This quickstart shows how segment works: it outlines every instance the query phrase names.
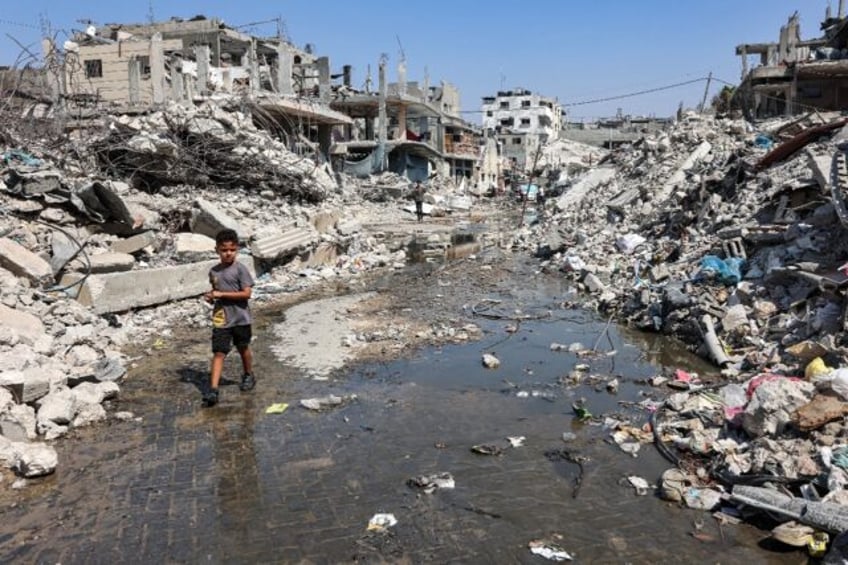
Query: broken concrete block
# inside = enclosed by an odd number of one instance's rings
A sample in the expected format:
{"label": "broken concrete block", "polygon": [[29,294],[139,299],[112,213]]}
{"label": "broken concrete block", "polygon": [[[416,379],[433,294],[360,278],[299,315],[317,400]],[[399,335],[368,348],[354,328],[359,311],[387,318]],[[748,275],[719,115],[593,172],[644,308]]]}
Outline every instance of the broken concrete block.
{"label": "broken concrete block", "polygon": [[52,233],[51,242],[51,248],[52,252],[50,262],[54,275],[62,270],[68,262],[69,262],[78,254],[81,249],[69,236],[62,232],[57,231]]}
{"label": "broken concrete block", "polygon": [[98,404],[84,404],[78,407],[78,410],[72,424],[73,427],[82,427],[107,419],[107,414],[102,405]]}
{"label": "broken concrete block", "polygon": [[42,443],[33,443],[29,444],[16,442],[16,448],[18,451],[18,460],[15,466],[16,473],[28,478],[43,476],[53,473],[58,463],[58,457],[54,448]]}
{"label": "broken concrete block", "polygon": [[655,195],[654,200],[662,202],[666,200],[673,190],[683,183],[686,179],[686,173],[693,168],[696,164],[707,156],[712,149],[712,145],[707,141],[703,141],[686,159],[681,165],[668,179]]}
{"label": "broken concrete block", "polygon": [[41,338],[46,335],[43,323],[36,317],[31,314],[0,304],[0,327],[4,327],[9,328],[15,332],[19,340],[28,345],[33,345]]}
{"label": "broken concrete block", "polygon": [[345,220],[343,221],[339,221],[336,226],[336,229],[339,234],[343,236],[349,236],[362,231],[362,225],[358,221],[354,220]]}
{"label": "broken concrete block", "polygon": [[494,369],[500,367],[500,360],[492,354],[485,353],[482,358],[482,362],[483,366],[490,369]]}
{"label": "broken concrete block", "polygon": [[36,414],[34,409],[30,406],[26,404],[16,404],[4,413],[0,414],[0,435],[16,442],[24,442],[37,439],[36,424]]}
{"label": "broken concrete block", "polygon": [[235,219],[213,204],[199,197],[195,202],[195,208],[193,211],[190,223],[191,230],[195,233],[203,234],[213,238],[223,229],[234,229],[241,239],[247,239],[248,234],[245,233],[241,226]]}
{"label": "broken concrete block", "polygon": [[339,220],[337,213],[325,212],[318,212],[311,218],[310,222],[315,228],[319,234],[326,233],[335,227]]}
{"label": "broken concrete block", "polygon": [[583,200],[589,194],[595,189],[612,181],[616,175],[616,169],[611,167],[599,167],[588,172],[568,190],[557,199],[556,206],[559,211],[563,211]]}
{"label": "broken concrete block", "polygon": [[302,249],[311,244],[315,239],[315,233],[305,228],[294,228],[285,232],[255,241],[251,244],[250,249],[253,256],[261,260],[274,260],[284,256],[289,255]]}
{"label": "broken concrete block", "polygon": [[7,238],[0,238],[0,266],[8,270],[17,276],[24,277],[36,283],[52,277],[53,272],[49,263],[16,242]]}
{"label": "broken concrete block", "polygon": [[10,391],[18,403],[26,403],[34,401],[48,394],[50,389],[50,379],[49,375],[40,371],[38,367],[30,367],[23,370],[7,370],[0,373],[0,387]]}
{"label": "broken concrete block", "polygon": [[41,399],[38,403],[37,421],[40,432],[43,425],[47,422],[63,425],[69,424],[72,420],[76,412],[75,398],[71,389],[64,387],[56,389]]}
{"label": "broken concrete block", "polygon": [[848,412],[848,402],[841,401],[841,399],[831,395],[819,394],[813,400],[799,408],[793,416],[793,420],[801,431],[808,431],[817,429],[832,421],[841,420]]}
{"label": "broken concrete block", "polygon": [[[89,276],[81,287],[77,299],[81,304],[91,307],[96,314],[124,311],[139,307],[153,305],[200,295],[209,289],[208,270],[218,263],[217,259],[181,265],[119,273],[98,274]],[[61,284],[65,285],[79,279],[79,275],[70,274],[63,277]],[[243,261],[253,275],[254,269],[252,261]]]}
{"label": "broken concrete block", "polygon": [[180,258],[194,261],[206,259],[215,256],[216,243],[214,239],[205,235],[197,233],[179,233],[175,235],[174,241],[175,253]]}
{"label": "broken concrete block", "polygon": [[147,231],[122,240],[113,242],[110,247],[110,252],[119,253],[133,254],[155,243],[157,239],[155,232],[151,231]]}
{"label": "broken concrete block", "polygon": [[754,392],[743,414],[743,427],[748,434],[753,437],[780,434],[792,420],[792,414],[810,401],[815,391],[815,386],[811,383],[786,377],[776,377],[761,383]]}
{"label": "broken concrete block", "polygon": [[89,256],[91,273],[107,273],[128,271],[132,269],[135,264],[135,259],[131,254],[108,252]]}
{"label": "broken concrete block", "polygon": [[721,322],[725,332],[732,332],[741,327],[749,325],[745,306],[741,304],[738,304],[727,308]]}
{"label": "broken concrete block", "polygon": [[593,273],[589,273],[584,277],[583,281],[590,293],[603,292],[606,288],[602,281]]}

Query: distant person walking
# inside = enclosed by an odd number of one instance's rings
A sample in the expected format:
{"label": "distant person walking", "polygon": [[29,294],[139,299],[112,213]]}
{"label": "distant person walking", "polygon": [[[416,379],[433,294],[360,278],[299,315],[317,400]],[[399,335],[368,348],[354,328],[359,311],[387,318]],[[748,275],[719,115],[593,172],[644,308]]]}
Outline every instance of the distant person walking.
{"label": "distant person walking", "polygon": [[251,316],[248,305],[252,293],[253,279],[247,267],[236,260],[239,246],[238,236],[234,230],[224,228],[216,236],[216,251],[221,262],[209,270],[209,279],[213,290],[204,294],[204,299],[213,304],[212,321],[212,357],[209,387],[202,395],[203,406],[210,407],[218,403],[219,398],[218,387],[226,357],[234,344],[240,355],[243,368],[243,374],[240,385],[241,391],[250,391],[255,385],[255,379],[252,372],[252,353],[249,346],[252,337]]}
{"label": "distant person walking", "polygon": [[413,189],[413,198],[415,202],[416,212],[418,222],[423,221],[424,214],[423,209],[424,196],[426,192],[426,189],[420,181],[417,181]]}

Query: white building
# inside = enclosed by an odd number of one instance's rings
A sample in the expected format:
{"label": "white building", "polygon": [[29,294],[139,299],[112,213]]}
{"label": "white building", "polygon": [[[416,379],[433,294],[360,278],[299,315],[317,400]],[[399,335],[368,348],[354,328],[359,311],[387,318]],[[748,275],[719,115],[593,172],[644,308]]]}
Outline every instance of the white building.
{"label": "white building", "polygon": [[525,169],[532,166],[532,159],[539,145],[558,138],[562,125],[562,108],[556,99],[545,97],[525,89],[516,89],[509,91],[499,91],[496,96],[484,97],[482,107],[482,123],[484,132],[487,137],[495,137],[502,145],[505,157],[511,160],[518,169]]}

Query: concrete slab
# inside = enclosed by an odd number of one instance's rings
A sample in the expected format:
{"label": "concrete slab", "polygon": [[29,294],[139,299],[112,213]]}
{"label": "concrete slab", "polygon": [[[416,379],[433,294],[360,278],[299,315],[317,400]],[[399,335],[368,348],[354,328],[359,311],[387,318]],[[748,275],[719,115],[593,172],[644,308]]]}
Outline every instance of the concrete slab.
{"label": "concrete slab", "polygon": [[614,168],[608,167],[600,167],[587,173],[562,195],[556,200],[556,206],[560,211],[564,211],[568,208],[579,203],[585,197],[595,188],[608,183],[614,179],[616,172]]}
{"label": "concrete slab", "polygon": [[15,331],[19,337],[25,344],[30,345],[34,344],[40,338],[45,335],[45,329],[43,324],[40,319],[31,314],[0,304],[0,326],[8,327]]}
{"label": "concrete slab", "polygon": [[151,231],[147,231],[119,241],[113,242],[110,247],[110,251],[117,253],[125,253],[132,254],[138,252],[146,247],[154,244],[157,240],[156,232]]}
{"label": "concrete slab", "polygon": [[[119,273],[95,274],[88,277],[79,290],[77,300],[84,305],[91,307],[96,314],[125,311],[135,308],[153,305],[200,295],[209,289],[208,272],[210,268],[218,263],[218,259],[181,265]],[[62,286],[80,279],[80,274],[70,274],[62,278]],[[253,263],[248,257],[240,259],[254,275],[255,271]]]}
{"label": "concrete slab", "polygon": [[5,388],[11,392],[18,403],[28,403],[36,400],[48,394],[50,390],[50,377],[36,368],[30,368],[24,371],[16,370],[6,371],[0,372],[0,387]]}
{"label": "concrete slab", "polygon": [[89,256],[90,264],[92,273],[107,273],[128,271],[132,269],[135,264],[135,260],[132,255],[124,253],[114,253],[108,252]]}
{"label": "concrete slab", "polygon": [[174,239],[175,252],[177,256],[184,259],[199,260],[215,257],[215,248],[216,244],[214,239],[205,235],[196,233],[177,233]]}
{"label": "concrete slab", "polygon": [[3,267],[17,276],[24,277],[34,282],[39,282],[44,279],[52,277],[53,272],[50,264],[39,256],[9,238],[0,238],[0,267]]}
{"label": "concrete slab", "polygon": [[244,231],[239,222],[215,205],[199,197],[195,202],[195,208],[193,211],[190,225],[193,232],[205,235],[214,238],[218,232],[224,229],[234,229],[241,239],[245,239],[249,236]]}
{"label": "concrete slab", "polygon": [[252,255],[257,258],[263,260],[273,260],[292,253],[304,248],[312,243],[316,238],[315,232],[304,228],[293,228],[277,235],[267,237],[253,242],[250,247]]}

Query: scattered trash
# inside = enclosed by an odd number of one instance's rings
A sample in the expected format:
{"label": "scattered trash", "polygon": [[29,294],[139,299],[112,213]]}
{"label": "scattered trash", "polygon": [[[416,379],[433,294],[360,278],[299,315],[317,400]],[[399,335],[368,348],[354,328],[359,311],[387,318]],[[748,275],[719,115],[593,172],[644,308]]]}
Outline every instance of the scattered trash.
{"label": "scattered trash", "polygon": [[478,454],[485,455],[500,455],[503,453],[503,449],[497,445],[489,444],[479,444],[471,447],[471,451]]}
{"label": "scattered trash", "polygon": [[618,392],[619,386],[619,382],[617,378],[614,378],[614,379],[610,381],[606,384],[606,390],[612,394],[617,394]]}
{"label": "scattered trash", "polygon": [[576,404],[573,404],[572,407],[575,415],[579,420],[584,421],[591,419],[593,416],[591,412],[584,406]]}
{"label": "scattered trash", "polygon": [[267,407],[265,411],[266,414],[279,414],[285,412],[289,406],[288,403],[274,403]]}
{"label": "scattered trash", "polygon": [[500,367],[500,360],[492,354],[487,353],[482,356],[482,362],[483,366],[490,369],[494,369]]}
{"label": "scattered trash", "polygon": [[438,489],[451,489],[455,488],[455,481],[452,475],[448,472],[443,472],[430,475],[414,477],[409,479],[406,483],[411,487],[421,488],[425,493],[429,494]]}
{"label": "scattered trash", "polygon": [[538,555],[546,559],[559,562],[573,560],[572,555],[565,551],[559,544],[559,540],[563,537],[557,533],[550,537],[552,538],[535,540],[529,542],[528,547],[534,555]]}
{"label": "scattered trash", "polygon": [[354,394],[343,397],[331,394],[326,396],[313,398],[303,399],[300,401],[300,405],[305,408],[316,411],[318,411],[340,406],[345,403],[356,399],[358,397]]}
{"label": "scattered trash", "polygon": [[806,547],[811,540],[815,532],[814,528],[793,521],[789,521],[779,525],[771,531],[771,537],[785,544],[795,547]]}
{"label": "scattered trash", "polygon": [[526,436],[509,436],[506,438],[509,443],[511,447],[515,448],[523,446],[526,439]]}
{"label": "scattered trash", "polygon": [[397,524],[397,520],[393,514],[387,513],[378,513],[373,516],[368,523],[367,530],[377,532],[383,532]]}
{"label": "scattered trash", "polygon": [[650,486],[648,482],[643,478],[636,476],[630,476],[626,478],[632,487],[633,486],[636,492],[637,496],[645,496],[649,492]]}

